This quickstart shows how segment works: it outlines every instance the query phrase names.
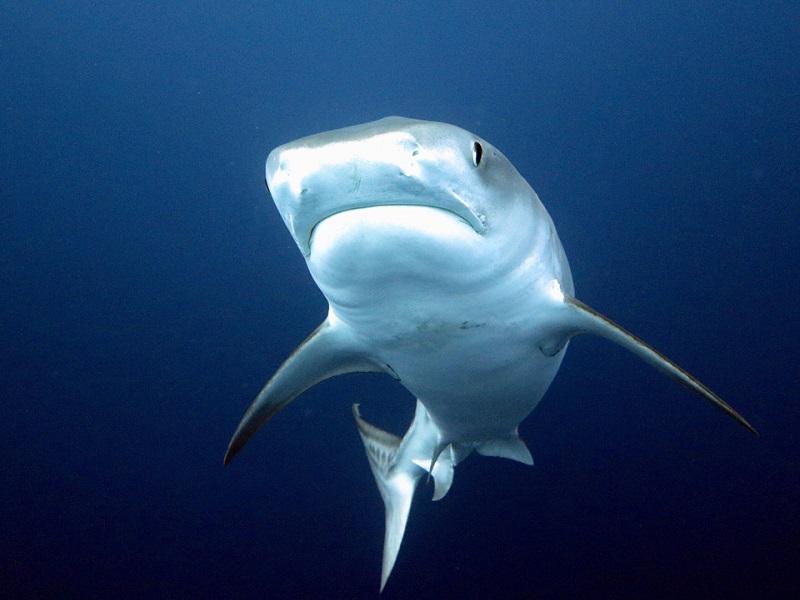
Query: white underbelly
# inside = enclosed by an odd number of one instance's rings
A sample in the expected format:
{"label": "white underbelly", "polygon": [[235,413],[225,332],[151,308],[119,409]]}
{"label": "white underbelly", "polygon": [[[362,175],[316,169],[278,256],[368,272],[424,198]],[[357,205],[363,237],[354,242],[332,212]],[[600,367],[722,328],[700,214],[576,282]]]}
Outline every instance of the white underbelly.
{"label": "white underbelly", "polygon": [[310,272],[329,301],[333,317],[348,327],[370,358],[399,379],[402,384],[423,403],[438,426],[448,437],[465,441],[506,437],[536,406],[558,370],[564,352],[548,358],[540,350],[544,327],[552,317],[553,304],[543,291],[552,280],[565,274],[567,288],[572,286],[568,266],[548,221],[532,222],[524,232],[524,244],[508,237],[506,246],[492,244],[450,213],[425,207],[382,206],[339,213],[319,223],[312,236],[313,251],[308,260]]}
{"label": "white underbelly", "polygon": [[463,318],[430,320],[392,319],[377,318],[369,327],[363,313],[359,314],[360,337],[367,341],[371,356],[423,403],[438,426],[448,438],[463,441],[494,439],[507,435],[533,410],[548,388],[558,369],[564,354],[563,350],[553,357],[547,357],[538,348],[535,323],[498,319],[495,315],[484,318],[470,318],[465,311]]}

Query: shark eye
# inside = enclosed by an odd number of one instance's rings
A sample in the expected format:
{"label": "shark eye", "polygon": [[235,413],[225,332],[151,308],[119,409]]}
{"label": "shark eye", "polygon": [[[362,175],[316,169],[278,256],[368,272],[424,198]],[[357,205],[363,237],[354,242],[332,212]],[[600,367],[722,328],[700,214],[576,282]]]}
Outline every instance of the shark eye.
{"label": "shark eye", "polygon": [[480,165],[483,153],[483,149],[481,144],[479,142],[475,141],[472,146],[472,152],[473,164],[477,167]]}

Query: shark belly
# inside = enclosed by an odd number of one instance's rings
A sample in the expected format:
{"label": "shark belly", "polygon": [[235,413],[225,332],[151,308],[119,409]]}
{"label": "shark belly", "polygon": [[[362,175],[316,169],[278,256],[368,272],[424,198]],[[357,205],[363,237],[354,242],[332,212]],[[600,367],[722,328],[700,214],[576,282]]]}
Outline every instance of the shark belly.
{"label": "shark belly", "polygon": [[[510,435],[541,399],[555,375],[564,355],[563,351],[552,357],[544,356],[531,341],[531,324],[519,325],[507,323],[493,316],[477,314],[465,307],[444,319],[435,314],[415,315],[419,320],[387,321],[383,318],[384,310],[391,314],[403,314],[404,304],[386,303],[369,327],[365,322],[365,314],[361,312],[357,334],[373,341],[372,356],[425,406],[445,439],[451,442],[472,443]],[[459,305],[459,298],[447,298],[454,305]]]}
{"label": "shark belly", "polygon": [[[559,275],[571,291],[572,284],[563,251],[552,252],[552,245],[524,248],[535,260],[525,261],[513,256],[513,266],[503,273],[502,264],[510,256],[482,255],[480,245],[473,249],[464,245],[466,225],[444,210],[415,206],[391,206],[345,211],[323,221],[314,229],[309,270],[330,304],[330,319],[349,329],[376,363],[393,376],[423,404],[444,439],[451,443],[473,444],[511,435],[544,395],[560,365],[564,351],[546,357],[537,347],[546,336],[548,302],[538,290]],[[443,241],[432,245],[428,231],[434,229]]]}

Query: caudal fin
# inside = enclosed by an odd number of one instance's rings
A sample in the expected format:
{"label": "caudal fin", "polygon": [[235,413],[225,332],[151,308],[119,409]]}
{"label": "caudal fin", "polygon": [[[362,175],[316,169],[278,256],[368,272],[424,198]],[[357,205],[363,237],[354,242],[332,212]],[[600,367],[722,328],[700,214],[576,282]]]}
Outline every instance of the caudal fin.
{"label": "caudal fin", "polygon": [[353,404],[352,411],[360,434],[365,447],[370,466],[385,506],[385,536],[380,590],[382,591],[394,566],[403,538],[413,496],[416,486],[423,471],[411,462],[404,465],[398,459],[402,439],[367,423],[360,415],[358,404]]}

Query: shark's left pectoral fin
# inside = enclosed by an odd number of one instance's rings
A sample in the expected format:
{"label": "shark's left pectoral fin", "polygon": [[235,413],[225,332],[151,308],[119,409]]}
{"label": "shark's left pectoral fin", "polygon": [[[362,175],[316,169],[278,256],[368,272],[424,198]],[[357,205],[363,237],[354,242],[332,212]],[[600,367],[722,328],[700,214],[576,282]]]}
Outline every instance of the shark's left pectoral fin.
{"label": "shark's left pectoral fin", "polygon": [[229,444],[224,460],[226,466],[256,432],[259,428],[302,392],[325,379],[338,375],[353,372],[379,371],[383,370],[368,359],[354,347],[346,332],[326,319],[290,356],[281,366],[257,396],[240,422]]}
{"label": "shark's left pectoral fin", "polygon": [[580,333],[590,333],[604,337],[628,349],[647,363],[671,377],[721,410],[756,435],[759,434],[740,414],[715,394],[707,387],[683,369],[666,357],[609,319],[573,297],[564,294],[564,304],[567,309],[562,325],[567,337]]}

